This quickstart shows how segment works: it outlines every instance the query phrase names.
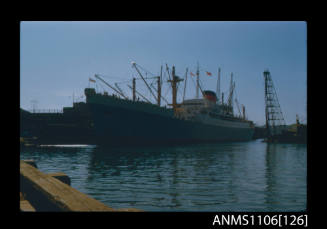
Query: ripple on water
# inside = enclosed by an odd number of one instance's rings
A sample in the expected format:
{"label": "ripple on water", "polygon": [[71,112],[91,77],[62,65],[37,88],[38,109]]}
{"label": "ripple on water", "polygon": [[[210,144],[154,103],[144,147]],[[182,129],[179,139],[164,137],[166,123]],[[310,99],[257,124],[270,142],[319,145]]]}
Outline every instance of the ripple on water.
{"label": "ripple on water", "polygon": [[49,147],[22,149],[20,159],[34,159],[39,169],[47,173],[60,171],[70,176],[73,187],[97,199],[114,208],[123,208],[130,207],[143,209],[147,211],[288,211],[302,211],[306,209],[306,189],[307,167],[306,146],[287,144],[267,144],[259,140],[250,142],[178,147],[150,148],[129,148],[111,149],[92,146]]}

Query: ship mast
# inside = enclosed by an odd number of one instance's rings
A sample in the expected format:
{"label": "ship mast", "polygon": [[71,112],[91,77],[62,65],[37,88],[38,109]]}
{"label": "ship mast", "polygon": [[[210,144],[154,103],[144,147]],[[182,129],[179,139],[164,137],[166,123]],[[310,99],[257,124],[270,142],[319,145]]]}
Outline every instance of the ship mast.
{"label": "ship mast", "polygon": [[174,111],[174,113],[177,107],[177,83],[181,82],[182,81],[184,80],[175,75],[175,66],[172,66],[172,80],[168,80],[168,82],[171,82],[172,88],[172,106]]}
{"label": "ship mast", "polygon": [[140,93],[138,91],[137,92],[135,88],[133,88],[129,85],[127,85],[127,86],[140,96],[146,101],[149,103],[151,103],[151,101],[150,101]]}
{"label": "ship mast", "polygon": [[161,64],[160,77],[161,85],[162,87],[162,81],[163,83],[162,78],[162,74],[163,66]]}
{"label": "ship mast", "polygon": [[158,83],[157,81],[158,85],[157,87],[158,89],[158,104],[160,107],[161,103],[161,99],[162,95],[161,97],[162,84],[163,80],[162,82],[162,73],[163,67],[161,64],[160,75],[158,78]]}
{"label": "ship mast", "polygon": [[136,99],[136,80],[137,79],[133,78],[132,85],[133,85],[132,89],[133,95],[133,100],[135,103]]}
{"label": "ship mast", "polygon": [[196,77],[197,75],[196,84],[196,97],[198,100],[199,96],[199,64],[197,61],[197,66]]}
{"label": "ship mast", "polygon": [[245,106],[243,105],[242,104],[243,117],[244,120],[246,120],[245,110]]}
{"label": "ship mast", "polygon": [[161,100],[161,76],[158,76],[157,79],[157,97],[158,95],[157,99],[157,103],[160,108]]}
{"label": "ship mast", "polygon": [[186,68],[185,81],[184,86],[183,99],[183,103],[184,101],[185,96],[187,81],[187,77],[188,73],[187,75],[188,72],[188,68]]}
{"label": "ship mast", "polygon": [[218,98],[218,103],[220,103],[220,76],[221,70],[222,69],[218,68],[218,75],[217,84],[216,95],[218,96],[217,100]]}

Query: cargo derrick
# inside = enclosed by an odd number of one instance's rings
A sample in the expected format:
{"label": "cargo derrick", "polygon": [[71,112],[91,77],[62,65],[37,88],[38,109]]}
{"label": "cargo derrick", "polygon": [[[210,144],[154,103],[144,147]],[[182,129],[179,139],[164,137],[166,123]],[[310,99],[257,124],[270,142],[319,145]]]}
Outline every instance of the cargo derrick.
{"label": "cargo derrick", "polygon": [[[132,65],[140,76],[143,81],[156,101],[156,102],[159,107],[161,106],[161,99],[168,103],[166,99],[162,96],[161,91],[162,93],[162,82],[163,84],[162,77],[162,65],[161,67],[161,71],[160,76],[148,77],[143,77],[142,73],[141,72],[137,66],[138,66],[143,69],[144,70],[142,71],[148,72],[145,70],[139,65],[138,65],[134,62],[133,61]],[[149,85],[146,80],[147,79],[157,79],[157,88],[154,88],[151,83],[150,85]],[[135,90],[135,79],[133,79],[133,94]],[[151,88],[151,87],[155,90],[157,91],[157,95],[155,95]],[[148,99],[147,101],[149,101]]]}
{"label": "cargo derrick", "polygon": [[100,80],[110,88],[123,97],[123,98],[128,99],[123,93],[116,89],[100,77],[99,75],[95,74],[95,78],[99,79]]}
{"label": "cargo derrick", "polygon": [[148,84],[146,80],[145,80],[143,76],[137,67],[135,62],[134,61],[133,66],[141,77],[144,82],[149,90],[153,97],[157,100],[157,98],[151,89],[151,88]]}

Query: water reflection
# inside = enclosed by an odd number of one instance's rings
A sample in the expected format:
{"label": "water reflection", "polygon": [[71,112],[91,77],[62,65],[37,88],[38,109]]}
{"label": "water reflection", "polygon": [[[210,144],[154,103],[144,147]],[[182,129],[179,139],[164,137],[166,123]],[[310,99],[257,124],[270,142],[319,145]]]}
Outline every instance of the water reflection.
{"label": "water reflection", "polygon": [[120,148],[88,147],[49,147],[21,150],[21,158],[35,159],[40,170],[47,172],[59,171],[64,172],[71,177],[73,187],[115,208],[133,207],[151,211],[257,211],[304,210],[306,206],[306,150],[305,146],[263,143],[259,140],[250,142],[171,147]]}
{"label": "water reflection", "polygon": [[[224,203],[237,203],[239,200],[239,185],[244,183],[244,174],[239,171],[248,157],[247,153],[251,144],[238,143],[231,143],[229,144],[206,145],[187,147],[145,148],[132,149],[134,148],[104,148],[98,147],[94,149],[89,166],[89,176],[94,177],[104,173],[109,174],[113,180],[115,176],[129,177],[123,180],[135,188],[150,185],[149,189],[143,188],[155,195],[153,201],[159,201],[164,200],[169,202],[171,207],[177,207],[181,205],[180,198],[192,205],[212,205]],[[217,195],[211,204],[207,197]]]}
{"label": "water reflection", "polygon": [[278,204],[278,198],[274,198],[276,194],[276,180],[275,182],[276,176],[276,165],[275,167],[276,159],[275,161],[276,153],[276,144],[273,144],[267,143],[266,150],[266,177],[267,181],[266,190],[266,196],[265,201],[267,204],[269,206]]}
{"label": "water reflection", "polygon": [[[302,205],[302,210],[306,210],[306,178],[307,174],[306,159],[306,145],[279,144],[269,143],[266,146],[266,196],[265,200],[268,210],[289,211],[296,210]],[[299,193],[295,194],[299,189]]]}

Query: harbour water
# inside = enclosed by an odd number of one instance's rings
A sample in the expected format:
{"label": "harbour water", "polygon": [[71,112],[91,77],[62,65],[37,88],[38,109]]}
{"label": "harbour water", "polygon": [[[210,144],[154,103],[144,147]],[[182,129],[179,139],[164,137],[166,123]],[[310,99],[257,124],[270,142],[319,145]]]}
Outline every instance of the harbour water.
{"label": "harbour water", "polygon": [[54,172],[65,172],[71,179],[71,186],[84,193],[114,208],[136,208],[148,211],[210,211],[214,212],[225,211],[229,212],[258,211],[268,212],[273,211],[283,212],[288,211],[305,211],[307,206],[307,145],[293,144],[279,144],[265,143],[259,139],[254,141],[246,142],[211,144],[206,145],[165,147],[131,148],[107,148],[86,145],[64,146],[43,146],[35,148],[21,148],[20,159],[34,159],[40,171],[47,173]]}

